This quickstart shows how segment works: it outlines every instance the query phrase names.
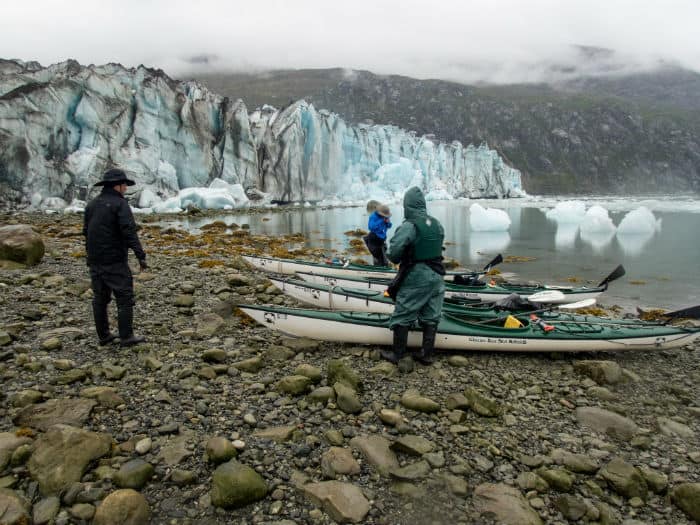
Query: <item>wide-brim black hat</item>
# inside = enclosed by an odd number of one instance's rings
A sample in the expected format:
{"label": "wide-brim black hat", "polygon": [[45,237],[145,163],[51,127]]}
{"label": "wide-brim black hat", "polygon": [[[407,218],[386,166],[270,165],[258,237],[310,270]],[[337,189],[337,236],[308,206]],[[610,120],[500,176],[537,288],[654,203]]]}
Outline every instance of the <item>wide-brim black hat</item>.
{"label": "wide-brim black hat", "polygon": [[124,183],[128,186],[132,186],[136,183],[132,180],[127,178],[126,173],[122,170],[114,168],[107,171],[103,174],[103,179],[100,181],[94,184],[94,186],[112,186]]}

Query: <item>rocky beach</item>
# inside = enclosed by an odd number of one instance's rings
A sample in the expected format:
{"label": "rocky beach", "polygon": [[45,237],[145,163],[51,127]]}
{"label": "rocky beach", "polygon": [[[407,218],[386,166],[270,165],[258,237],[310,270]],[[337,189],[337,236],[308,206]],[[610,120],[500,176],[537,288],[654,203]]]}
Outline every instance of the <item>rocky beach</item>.
{"label": "rocky beach", "polygon": [[[133,271],[137,296],[135,329],[149,341],[133,348],[98,346],[91,315],[91,294],[80,215],[4,214],[1,226],[28,224],[41,239],[46,251],[35,266],[6,262],[0,268],[0,519],[2,524],[309,524],[354,523],[379,524],[676,524],[700,522],[700,345],[670,351],[564,354],[442,353],[434,366],[397,367],[379,359],[379,348],[294,339],[259,326],[236,310],[237,303],[296,305],[241,259],[241,253],[319,258],[319,251],[304,249],[301,235],[267,237],[252,235],[246,225],[209,224],[196,234],[164,226],[156,216],[137,217],[150,268],[145,272]],[[250,222],[264,220],[262,214],[251,213]]]}

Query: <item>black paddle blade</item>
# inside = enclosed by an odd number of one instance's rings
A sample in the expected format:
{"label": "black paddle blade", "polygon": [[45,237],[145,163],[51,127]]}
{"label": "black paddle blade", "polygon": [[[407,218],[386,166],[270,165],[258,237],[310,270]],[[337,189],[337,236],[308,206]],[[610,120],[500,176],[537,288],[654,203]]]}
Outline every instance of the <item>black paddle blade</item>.
{"label": "black paddle blade", "polygon": [[598,287],[603,287],[607,288],[608,284],[613,281],[623,276],[626,272],[623,266],[621,264],[598,285]]}
{"label": "black paddle blade", "polygon": [[661,314],[662,317],[667,318],[675,318],[700,319],[700,304],[695,306],[691,307]]}
{"label": "black paddle blade", "polygon": [[502,254],[499,253],[496,257],[485,266],[483,270],[484,272],[488,272],[491,268],[504,261],[503,260]]}

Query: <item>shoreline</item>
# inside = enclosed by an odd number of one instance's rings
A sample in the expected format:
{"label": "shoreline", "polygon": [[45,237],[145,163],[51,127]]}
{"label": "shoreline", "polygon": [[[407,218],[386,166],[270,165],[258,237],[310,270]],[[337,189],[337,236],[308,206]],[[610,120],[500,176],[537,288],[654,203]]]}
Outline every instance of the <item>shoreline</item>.
{"label": "shoreline", "polygon": [[[0,461],[0,482],[15,495],[31,501],[35,511],[50,495],[40,493],[48,474],[36,468],[31,458],[47,447],[48,424],[35,412],[46,403],[55,403],[47,421],[56,422],[70,412],[74,429],[109,436],[110,450],[88,462],[59,498],[55,523],[91,518],[107,497],[129,481],[146,500],[153,523],[229,523],[328,524],[367,506],[362,524],[489,523],[511,502],[527,524],[576,522],[677,524],[693,522],[679,502],[678,487],[700,483],[700,415],[698,346],[674,351],[563,355],[487,353],[439,354],[438,364],[403,374],[378,358],[378,347],[335,344],[285,337],[236,314],[235,305],[244,302],[296,304],[273,289],[264,275],[249,268],[237,257],[242,253],[289,254],[288,245],[304,240],[300,235],[265,237],[240,228],[229,235],[214,227],[196,235],[143,222],[140,234],[151,270],[135,274],[135,329],[149,341],[132,349],[97,346],[90,311],[89,277],[82,253],[81,215],[13,216],[34,223],[48,247],[39,266],[18,270],[0,270],[0,329],[12,338],[0,348],[0,459],[11,434],[25,441],[13,448],[6,464]],[[211,438],[224,438],[236,451],[236,463],[250,467],[266,483],[265,497],[228,510],[212,505],[219,461],[232,450]],[[312,491],[333,479],[333,490],[359,498],[348,508],[319,503]],[[85,414],[61,409],[76,401],[93,404]],[[62,448],[64,461],[80,462],[81,452]],[[316,256],[318,250],[307,249],[299,255]]]}

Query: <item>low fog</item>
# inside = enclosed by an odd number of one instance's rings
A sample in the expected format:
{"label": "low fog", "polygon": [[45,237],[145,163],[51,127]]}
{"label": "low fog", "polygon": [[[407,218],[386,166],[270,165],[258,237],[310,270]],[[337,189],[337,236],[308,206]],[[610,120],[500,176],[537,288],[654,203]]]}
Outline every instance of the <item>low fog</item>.
{"label": "low fog", "polygon": [[438,78],[471,83],[480,81],[502,83],[556,80],[569,75],[595,75],[649,70],[663,64],[700,71],[700,43],[695,25],[700,18],[700,4],[695,0],[673,0],[641,4],[630,0],[536,0],[525,2],[518,0],[422,2],[414,0],[357,1],[351,4],[318,0],[260,0],[253,2],[158,0],[31,0],[3,5],[3,30],[0,34],[1,57],[40,61],[44,65],[73,58],[84,64],[118,62],[126,66],[144,65],[161,68],[171,75],[193,72],[258,71],[271,69],[340,67],[369,70],[381,74],[402,74],[419,78]]}

